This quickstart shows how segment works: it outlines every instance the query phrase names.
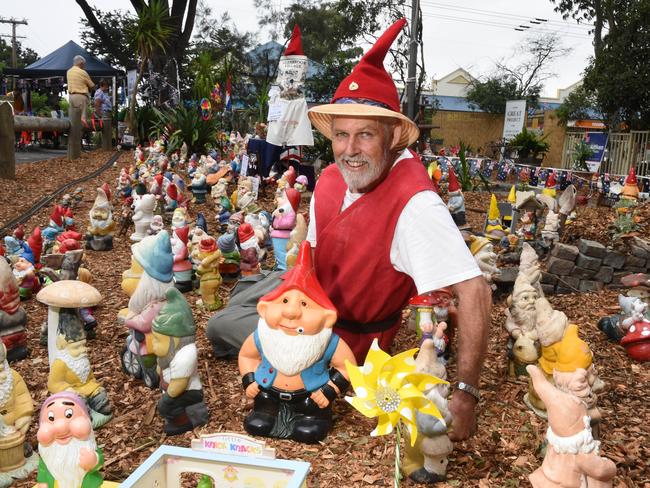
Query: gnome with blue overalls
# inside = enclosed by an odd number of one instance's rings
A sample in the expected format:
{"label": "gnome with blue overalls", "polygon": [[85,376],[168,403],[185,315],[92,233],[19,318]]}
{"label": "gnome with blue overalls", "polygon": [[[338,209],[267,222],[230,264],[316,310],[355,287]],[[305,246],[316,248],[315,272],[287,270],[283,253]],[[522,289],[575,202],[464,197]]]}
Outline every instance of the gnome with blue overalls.
{"label": "gnome with blue overalls", "polygon": [[324,440],[332,425],[331,413],[333,401],[349,387],[349,379],[345,364],[346,359],[356,365],[353,353],[347,344],[331,331],[337,319],[336,310],[318,281],[312,264],[310,243],[306,241],[301,246],[296,266],[286,274],[282,284],[259,300],[257,307],[260,317],[257,330],[245,340],[239,354],[239,367],[246,396],[254,401],[254,408],[244,422],[245,431],[253,435],[293,439],[300,442],[313,443]]}

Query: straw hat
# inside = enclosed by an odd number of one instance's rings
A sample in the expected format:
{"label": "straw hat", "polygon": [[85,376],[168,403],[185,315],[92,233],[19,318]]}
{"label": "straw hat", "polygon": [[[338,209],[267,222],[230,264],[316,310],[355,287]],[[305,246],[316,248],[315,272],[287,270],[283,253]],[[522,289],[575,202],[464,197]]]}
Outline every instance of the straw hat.
{"label": "straw hat", "polygon": [[395,149],[402,149],[416,141],[419,135],[419,130],[413,121],[401,113],[398,93],[392,78],[386,71],[383,64],[386,55],[390,47],[401,31],[406,23],[406,19],[400,19],[388,28],[364,56],[348,77],[343,80],[335,93],[331,103],[310,108],[308,115],[313,125],[327,138],[332,139],[332,124],[333,116],[374,117],[397,119],[402,129],[402,133]]}

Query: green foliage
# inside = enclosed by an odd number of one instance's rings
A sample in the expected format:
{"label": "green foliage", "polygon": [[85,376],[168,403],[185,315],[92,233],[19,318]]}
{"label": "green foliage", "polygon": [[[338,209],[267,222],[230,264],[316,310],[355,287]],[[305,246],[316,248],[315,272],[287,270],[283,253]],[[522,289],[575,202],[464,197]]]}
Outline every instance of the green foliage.
{"label": "green foliage", "polygon": [[159,137],[163,135],[167,135],[167,152],[171,153],[179,149],[185,141],[187,145],[189,153],[195,152],[200,153],[204,152],[215,142],[219,128],[219,120],[215,117],[203,121],[197,107],[189,107],[180,106],[175,108],[162,111],[156,108],[152,109],[155,115],[154,132]]}
{"label": "green foliage", "polygon": [[[23,68],[39,59],[38,53],[29,48],[25,47],[24,48],[18,39],[16,42],[17,46],[16,52],[17,68]],[[12,67],[12,50],[11,43],[4,40],[4,38],[0,38],[0,70],[6,67]]]}
{"label": "green foliage", "polygon": [[334,162],[334,157],[332,149],[331,141],[317,131],[313,131],[314,139],[314,146],[304,146],[303,149],[305,153],[305,159],[309,161],[316,161],[317,159],[321,159],[327,164]]}
{"label": "green foliage", "polygon": [[617,217],[614,223],[614,226],[611,232],[613,241],[615,241],[631,233],[641,231],[642,227],[636,222],[636,210],[637,203],[633,200],[622,198],[613,206],[617,211]]}
{"label": "green foliage", "polygon": [[[102,59],[113,67],[129,68],[134,66],[133,53],[138,50],[127,33],[133,30],[137,19],[132,13],[117,9],[108,11],[102,11],[96,8],[92,8],[93,13],[105,32],[105,37],[98,36],[87,18],[81,17],[81,25],[80,34],[82,46],[91,54]],[[106,42],[107,38],[112,42]]]}
{"label": "green foliage", "polygon": [[588,119],[592,117],[592,113],[598,111],[598,103],[594,93],[587,91],[583,85],[581,85],[567,96],[561,105],[556,109],[555,113],[560,123],[565,126],[569,121],[574,120]]}
{"label": "green foliage", "polygon": [[[155,129],[156,118],[156,114],[153,108],[148,106],[144,106],[135,108],[135,124],[136,128],[135,133],[132,132],[138,139],[143,144],[149,140],[149,137]],[[126,110],[124,110],[125,114]],[[118,118],[119,120],[119,113]]]}
{"label": "green foliage", "polygon": [[194,83],[192,89],[192,95],[197,100],[204,98],[209,98],[217,80],[213,59],[209,51],[202,51],[196,58],[195,57],[190,65],[194,80]]}
{"label": "green foliage", "polygon": [[545,141],[545,137],[539,137],[533,132],[528,130],[524,127],[520,133],[508,142],[509,148],[517,150],[519,157],[524,159],[531,155],[535,157],[539,154],[548,152],[550,145]]}
{"label": "green foliage", "polygon": [[575,146],[573,150],[573,154],[574,160],[573,169],[581,171],[587,171],[589,170],[586,164],[586,160],[590,158],[593,154],[593,150],[591,148],[589,144],[584,141],[579,141]]}
{"label": "green foliage", "polygon": [[461,185],[462,191],[470,191],[472,188],[472,183],[468,164],[466,158],[466,154],[467,148],[464,142],[461,141],[458,156],[460,160],[460,170],[457,176],[459,181]]}
{"label": "green foliage", "polygon": [[471,107],[480,109],[489,113],[501,114],[505,113],[506,105],[506,101],[511,100],[526,99],[528,108],[534,108],[538,106],[538,101],[541,89],[541,87],[536,87],[525,94],[521,93],[515,80],[506,75],[497,75],[488,78],[483,81],[475,80],[470,84],[466,97]]}

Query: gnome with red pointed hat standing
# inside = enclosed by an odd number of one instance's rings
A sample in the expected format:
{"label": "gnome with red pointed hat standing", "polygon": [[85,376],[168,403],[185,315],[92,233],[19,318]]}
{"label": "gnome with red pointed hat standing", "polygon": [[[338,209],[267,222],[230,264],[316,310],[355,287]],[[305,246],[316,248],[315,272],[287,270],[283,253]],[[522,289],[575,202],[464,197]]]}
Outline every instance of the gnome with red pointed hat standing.
{"label": "gnome with red pointed hat standing", "polygon": [[[475,406],[479,398],[479,377],[485,354],[491,302],[491,292],[444,203],[434,191],[432,181],[417,154],[406,148],[419,138],[419,130],[414,123],[400,112],[399,96],[391,75],[384,68],[385,55],[407,22],[403,19],[396,22],[383,34],[339,86],[331,103],[312,107],[308,113],[312,125],[331,141],[335,162],[321,172],[311,200],[307,242],[311,243],[315,272],[325,294],[336,308],[338,317],[333,331],[349,346],[358,362],[362,362],[375,338],[384,351],[390,350],[401,323],[401,312],[411,297],[449,286],[458,301],[458,383],[449,405],[455,422],[449,439],[456,441],[468,438],[476,428]],[[273,288],[269,283],[280,279],[279,272],[273,272],[247,288],[246,295],[209,319],[207,330],[216,357],[230,357],[244,341],[243,357],[249,357],[252,340],[246,336],[256,328],[258,317],[251,312],[253,300]],[[256,423],[247,420],[248,431],[268,431],[277,400],[264,398],[256,407]],[[250,396],[255,396],[255,387],[245,375],[246,386]],[[269,300],[260,302],[267,323],[271,308],[264,305]],[[281,328],[286,323],[277,319],[279,334],[296,331]],[[277,379],[263,376],[271,386]],[[282,389],[301,388],[294,383]],[[285,399],[294,399],[293,395],[282,394]],[[253,370],[249,363],[243,374]],[[287,355],[294,359],[294,347]],[[443,262],[435,256],[444,256]],[[262,345],[265,356],[268,349]]]}
{"label": "gnome with red pointed hat standing", "polygon": [[300,442],[313,443],[323,440],[332,426],[331,412],[334,399],[349,387],[349,379],[345,364],[346,359],[356,365],[354,356],[348,345],[331,331],[337,319],[336,310],[319,283],[312,265],[310,244],[303,241],[296,265],[281,285],[260,299],[256,308],[260,316],[257,330],[243,343],[239,356],[239,367],[246,396],[254,400],[254,408],[245,421],[244,427],[249,434],[292,439]]}
{"label": "gnome with red pointed hat standing", "polygon": [[449,166],[448,181],[448,199],[447,206],[451,214],[452,218],[458,227],[461,228],[466,226],[465,206],[464,197],[461,190],[461,187],[454,172],[453,167]]}

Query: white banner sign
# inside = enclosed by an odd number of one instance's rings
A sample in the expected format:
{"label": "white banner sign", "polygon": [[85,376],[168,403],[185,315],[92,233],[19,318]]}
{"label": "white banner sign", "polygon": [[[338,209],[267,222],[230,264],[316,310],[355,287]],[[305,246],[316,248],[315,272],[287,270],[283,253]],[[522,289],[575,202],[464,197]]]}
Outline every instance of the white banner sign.
{"label": "white banner sign", "polygon": [[526,100],[506,101],[506,110],[504,120],[503,138],[508,141],[521,132],[524,125],[526,114]]}

